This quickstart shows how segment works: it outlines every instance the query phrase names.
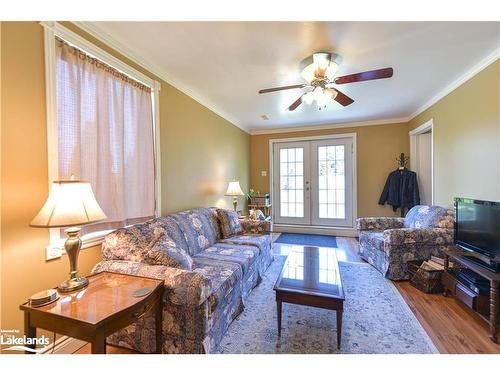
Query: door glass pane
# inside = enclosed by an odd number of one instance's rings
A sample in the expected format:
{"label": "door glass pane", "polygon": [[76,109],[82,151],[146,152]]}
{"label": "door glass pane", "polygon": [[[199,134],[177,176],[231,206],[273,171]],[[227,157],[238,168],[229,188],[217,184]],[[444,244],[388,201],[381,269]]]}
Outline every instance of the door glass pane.
{"label": "door glass pane", "polygon": [[329,146],[318,146],[318,187],[319,191],[317,204],[319,205],[319,218],[332,219],[345,219],[345,178],[344,163],[345,145],[333,145]]}
{"label": "door glass pane", "polygon": [[303,174],[304,170],[303,157],[304,148],[282,148],[280,151],[280,213],[281,217],[304,217],[304,178]]}

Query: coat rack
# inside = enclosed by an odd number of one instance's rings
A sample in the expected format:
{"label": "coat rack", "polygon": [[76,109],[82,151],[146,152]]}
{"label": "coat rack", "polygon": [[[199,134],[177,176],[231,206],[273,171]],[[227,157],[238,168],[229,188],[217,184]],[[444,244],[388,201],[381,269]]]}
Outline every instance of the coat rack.
{"label": "coat rack", "polygon": [[[400,155],[396,160],[398,164],[398,169],[401,171],[407,168],[408,164],[410,158],[403,153],[400,154]],[[406,211],[404,207],[401,207],[400,210],[400,215],[401,217],[405,217],[405,211]]]}
{"label": "coat rack", "polygon": [[398,158],[396,158],[396,160],[397,162],[400,170],[403,169],[407,168],[408,163],[410,158],[403,153],[402,152]]}

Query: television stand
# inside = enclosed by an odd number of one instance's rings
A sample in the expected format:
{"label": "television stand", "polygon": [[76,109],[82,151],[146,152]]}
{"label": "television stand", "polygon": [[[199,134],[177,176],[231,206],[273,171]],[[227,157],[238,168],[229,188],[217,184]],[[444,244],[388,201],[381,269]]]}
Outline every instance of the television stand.
{"label": "television stand", "polygon": [[493,262],[489,263],[485,261],[481,258],[473,255],[462,255],[466,258],[472,262],[473,262],[496,273],[500,273],[500,264],[498,263]]}
{"label": "television stand", "polygon": [[[452,295],[474,311],[480,317],[489,324],[490,332],[490,339],[497,344],[499,343],[497,333],[499,326],[499,292],[500,274],[496,273],[465,256],[464,252],[456,247],[449,247],[445,252],[444,266],[445,270],[442,280],[444,288],[444,296]],[[455,274],[449,266],[450,259],[456,266],[469,269],[490,281],[489,306],[488,310],[488,296],[481,295],[473,290],[455,275]]]}

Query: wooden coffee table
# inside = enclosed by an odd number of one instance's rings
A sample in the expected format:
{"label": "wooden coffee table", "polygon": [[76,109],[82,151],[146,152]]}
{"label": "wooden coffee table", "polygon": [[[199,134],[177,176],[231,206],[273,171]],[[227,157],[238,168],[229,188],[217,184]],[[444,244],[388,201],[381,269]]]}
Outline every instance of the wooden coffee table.
{"label": "wooden coffee table", "polygon": [[[106,353],[106,337],[119,330],[137,321],[150,311],[155,311],[156,353],[162,353],[162,299],[164,287],[164,281],[150,278],[107,272],[102,272],[88,277],[89,285],[85,288],[68,293],[60,293],[60,299],[47,305],[39,307],[31,307],[28,302],[21,305],[20,309],[24,311],[25,319],[25,335],[32,338],[36,337],[36,327],[92,343],[91,344],[91,353]],[[133,295],[140,290],[146,295],[137,296]]]}
{"label": "wooden coffee table", "polygon": [[283,302],[327,309],[336,310],[337,320],[337,346],[340,350],[341,340],[343,306],[345,298],[341,280],[338,262],[336,256],[336,252],[334,249],[311,247],[305,247],[301,250],[296,250],[290,253],[278,278],[274,287],[276,294],[278,326],[278,335],[281,336],[282,307]]}

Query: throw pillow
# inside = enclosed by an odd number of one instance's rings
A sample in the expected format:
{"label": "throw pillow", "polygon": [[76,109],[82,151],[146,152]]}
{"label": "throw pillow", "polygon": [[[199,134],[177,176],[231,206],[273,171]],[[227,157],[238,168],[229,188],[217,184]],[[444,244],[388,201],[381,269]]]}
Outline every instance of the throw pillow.
{"label": "throw pillow", "polygon": [[243,232],[243,229],[239,220],[237,212],[231,210],[221,209],[217,209],[217,213],[219,220],[223,237],[226,238],[236,235]]}
{"label": "throw pillow", "polygon": [[184,269],[190,271],[192,270],[193,261],[188,252],[181,248],[177,247],[175,243],[168,235],[165,234],[157,240],[147,251],[144,256],[144,262],[153,265],[162,265],[174,268]]}

